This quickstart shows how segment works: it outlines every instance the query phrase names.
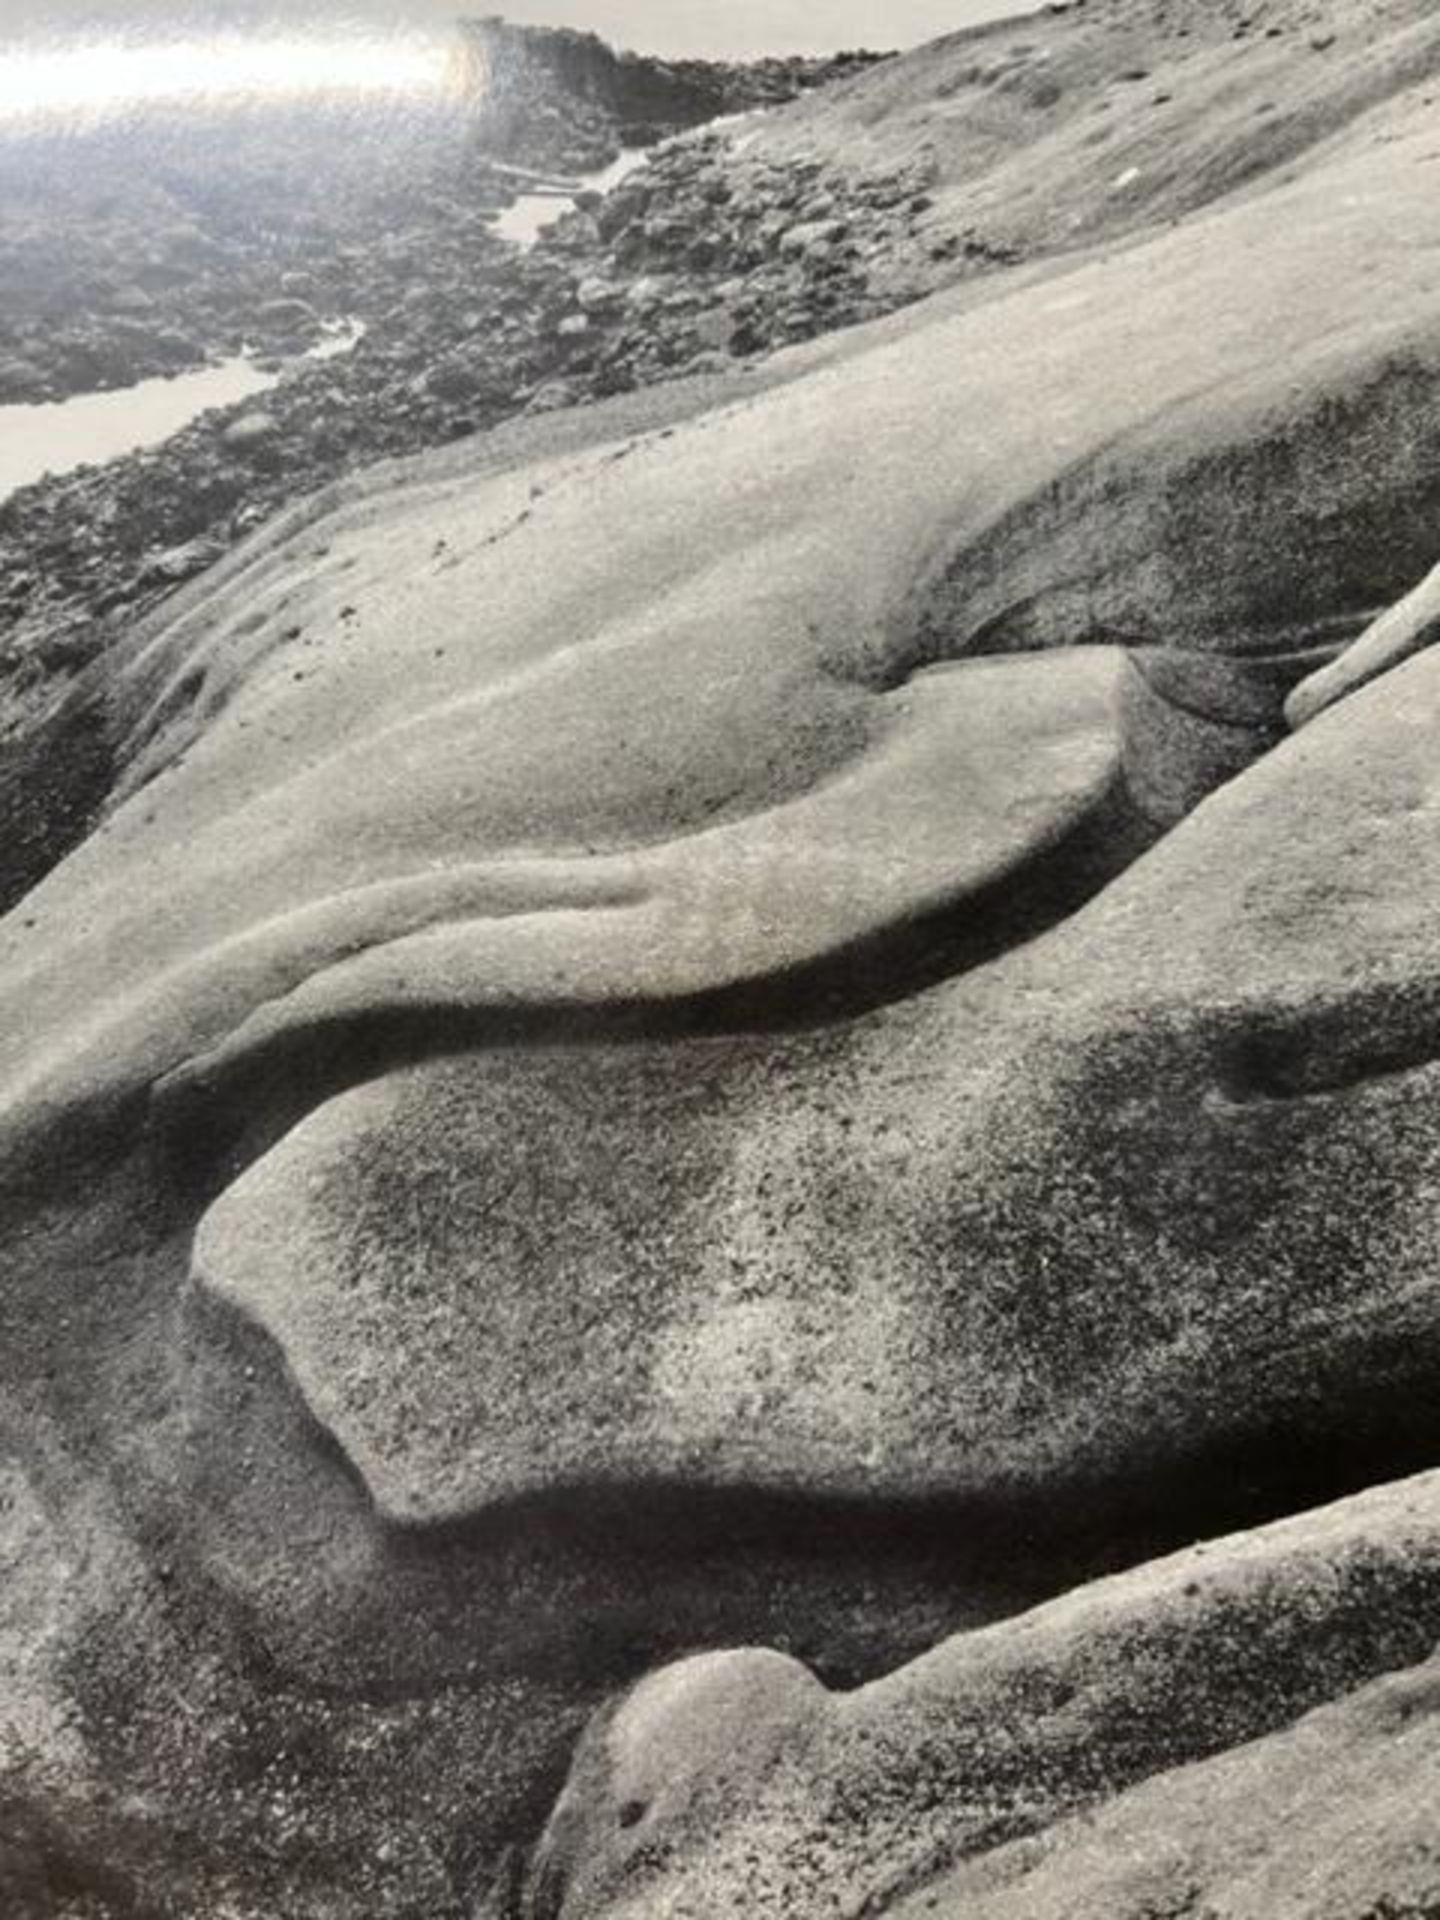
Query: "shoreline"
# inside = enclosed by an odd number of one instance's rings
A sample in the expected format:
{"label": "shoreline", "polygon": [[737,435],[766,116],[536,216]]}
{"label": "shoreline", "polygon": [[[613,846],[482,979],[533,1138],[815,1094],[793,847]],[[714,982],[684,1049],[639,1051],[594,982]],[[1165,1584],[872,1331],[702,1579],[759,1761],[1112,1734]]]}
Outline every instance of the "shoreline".
{"label": "shoreline", "polygon": [[[605,197],[587,191],[525,250],[496,234],[493,209],[446,200],[409,228],[388,233],[369,257],[372,296],[345,303],[365,336],[344,356],[307,360],[301,338],[273,387],[196,417],[160,445],[25,487],[0,502],[0,741],[22,737],[123,627],[281,508],[369,462],[439,447],[521,415],[549,412],[677,377],[745,365],[775,349],[877,317],[927,292],[926,169],[908,167],[872,177],[809,161],[775,161],[743,151],[725,133],[703,130],[651,147],[649,163]],[[913,282],[893,270],[909,250],[918,262]]]}

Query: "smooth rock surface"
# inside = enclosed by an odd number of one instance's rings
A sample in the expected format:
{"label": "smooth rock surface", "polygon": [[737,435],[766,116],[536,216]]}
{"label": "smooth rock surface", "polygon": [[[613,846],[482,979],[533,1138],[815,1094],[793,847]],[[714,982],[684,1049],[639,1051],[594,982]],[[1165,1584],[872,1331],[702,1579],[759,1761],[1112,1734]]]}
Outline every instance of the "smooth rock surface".
{"label": "smooth rock surface", "polygon": [[1284,711],[1291,727],[1298,730],[1327,708],[1440,639],[1440,567],[1436,568],[1416,587],[1368,628],[1332,662],[1301,681],[1290,694]]}
{"label": "smooth rock surface", "polygon": [[[484,479],[391,485],[285,538],[284,524],[117,670],[113,695],[123,804],[5,927],[0,988],[27,1008],[5,1039],[3,1129],[13,1141],[48,1111],[110,1103],[232,1040],[258,1008],[308,1024],[303,985],[378,966],[371,1007],[509,1002],[465,948],[485,928],[486,858],[570,860],[673,839],[771,807],[844,770],[885,727],[888,691],[925,661],[1007,644],[1034,647],[1124,636],[1236,653],[1273,642],[1353,594],[1373,605],[1376,577],[1431,535],[1434,481],[1419,441],[1389,436],[1385,413],[1430,391],[1427,228],[1440,220],[1421,162],[1427,124],[1418,97],[1400,96],[1386,141],[1353,136],[1311,171],[1111,257],[1082,258],[1038,284],[966,301],[758,399],[648,437]],[[1347,510],[1387,518],[1387,547],[1330,571],[1314,566],[1315,525]],[[584,904],[586,882],[576,868],[505,890],[510,910]],[[1367,417],[1351,463],[1330,460],[1327,422],[1338,405]],[[401,986],[383,956],[428,927],[445,936]],[[1304,483],[1278,490],[1266,480],[1280,438]],[[136,910],[138,876],[171,871],[165,901]],[[532,967],[529,991],[543,1004],[555,988]]]}
{"label": "smooth rock surface", "polygon": [[405,1520],[459,1515],[535,1485],[694,1482],[913,1500],[1036,1501],[1078,1484],[1123,1500],[1137,1481],[1254,1444],[1256,1477],[1301,1470],[1307,1445],[1361,1458],[1400,1434],[1415,1449],[1433,1440],[1436,1277],[1427,1223],[1440,1165],[1427,1116],[1435,1082],[1433,912],[1440,663],[1424,655],[1224,789],[1063,927],[953,984],[816,1039],[478,1059],[417,1068],[325,1105],[217,1203],[197,1238],[199,1279],[276,1337],[313,1412],[339,1441],[384,1515]]}

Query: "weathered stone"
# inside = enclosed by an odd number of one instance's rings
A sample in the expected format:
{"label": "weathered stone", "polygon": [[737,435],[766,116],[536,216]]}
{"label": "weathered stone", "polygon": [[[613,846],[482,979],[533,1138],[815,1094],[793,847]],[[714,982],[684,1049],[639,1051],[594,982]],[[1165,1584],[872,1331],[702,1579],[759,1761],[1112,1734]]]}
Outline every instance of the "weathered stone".
{"label": "weathered stone", "polygon": [[[50,1772],[4,1783],[0,1826],[29,1890],[62,1870],[77,1910],[449,1917],[507,1910],[574,1740],[607,1699],[538,1865],[540,1900],[591,1914],[784,1914],[921,1897],[1060,1898],[1081,1812],[1114,1838],[1196,1832],[1182,1771],[1245,1761],[1315,1706],[1375,1685],[1418,1727],[1424,1682],[1376,1681],[1434,1645],[1433,1490],[1396,1485],[1283,1534],[1243,1529],[1433,1458],[1436,1291],[1434,649],[1406,661],[1213,791],[1268,725],[1298,667],[1434,562],[1433,39],[1417,0],[1386,4],[1317,71],[1198,4],[1176,26],[1128,5],[961,38],[755,130],[731,201],[706,198],[688,149],[653,161],[646,217],[717,233],[714,275],[694,283],[667,252],[644,324],[602,312],[573,348],[556,344],[598,242],[588,221],[486,283],[457,244],[438,309],[424,279],[449,214],[336,265],[386,316],[347,367],[303,372],[270,395],[274,458],[232,459],[215,421],[105,481],[5,515],[6,569],[119,609],[145,555],[256,524],[295,487],[533,405],[683,368],[742,257],[755,348],[861,310],[842,241],[821,269],[764,255],[757,230],[843,188],[851,150],[937,205],[893,244],[846,204],[880,303],[961,275],[973,282],[872,331],[497,431],[298,507],[111,645],[102,630],[54,665],[78,680],[8,790],[55,834],[0,930],[0,1139],[7,1189],[0,1378],[22,1439],[21,1578],[0,1600],[7,1667]],[[1420,1814],[1399,1790],[1388,1830],[1363,1759],[1327,1801],[1275,1747],[1246,1830],[1231,1786],[1202,1789],[1250,1845],[1269,1790],[1335,1847],[1348,1805],[1374,1858]],[[1134,61],[1206,102],[1192,130],[1156,113],[1086,146],[1097,95]],[[444,401],[422,376],[461,350],[504,364],[498,399]],[[1345,1876],[1336,1885],[1376,1904],[1429,1898],[1415,1878]],[[973,236],[927,280],[913,262],[944,231]],[[1202,1851],[1194,1886],[1234,1891]],[[52,806],[50,767],[87,770]]]}
{"label": "weathered stone", "polygon": [[220,436],[223,445],[232,452],[248,455],[258,450],[267,448],[275,439],[279,432],[279,423],[273,414],[262,410],[245,414],[225,427]]}
{"label": "weathered stone", "polygon": [[[1155,1894],[1143,1847],[1159,1840],[1166,1884],[1185,1870],[1164,1852],[1165,1811],[1210,1782],[1193,1764],[1234,1748],[1238,1756],[1209,1766],[1229,1787],[1229,1842],[1258,1827],[1261,1857],[1306,1858],[1303,1838],[1278,1820],[1299,1769],[1286,1747],[1317,1757],[1352,1733],[1407,1730],[1415,1757],[1434,1752],[1435,1670],[1384,1682],[1297,1735],[1288,1730],[1304,1711],[1429,1656],[1440,1589],[1440,1486],[1430,1474],[1284,1524],[1208,1544],[1071,1594],[1035,1611],[947,1641],[918,1662],[852,1693],[824,1695],[795,1664],[749,1651],[676,1665],[602,1713],[585,1737],[532,1869],[536,1909],[562,1920],[712,1920],[828,1911],[942,1915],[1125,1912],[1096,1897],[1104,1890]],[[1433,1887],[1433,1859],[1407,1857],[1424,1796],[1391,1811],[1371,1803],[1372,1832],[1393,1843],[1378,1894]],[[1222,1831],[1201,1829],[1215,1883],[1245,1876]],[[1077,1851],[1091,1863],[1089,1902],[1069,1878]],[[1394,1753],[1371,1787],[1407,1778],[1406,1761]],[[1268,1766],[1244,1745],[1269,1734],[1281,1751]],[[750,1698],[753,1746],[735,1724],[737,1703]],[[1343,1842],[1347,1796],[1326,1808]],[[947,1886],[946,1868],[979,1856]]]}
{"label": "weathered stone", "polygon": [[1419,1915],[1433,1909],[1440,1886],[1434,1860],[1434,1783],[1440,1759],[1440,1663],[1432,1661],[1378,1681],[1266,1738],[1135,1787],[1104,1807],[1059,1823],[1040,1837],[1001,1848],[890,1909],[896,1920],[1088,1920],[1099,1912],[1118,1920],[1150,1920],[1158,1912],[1222,1912],[1239,1920],[1271,1920],[1278,1914],[1303,1914],[1306,1920],[1349,1920],[1354,1914]]}
{"label": "weathered stone", "polygon": [[1440,639],[1440,567],[1436,568],[1414,589],[1365,630],[1337,659],[1315,672],[1295,688],[1286,705],[1286,716],[1293,729],[1304,726],[1330,706]]}

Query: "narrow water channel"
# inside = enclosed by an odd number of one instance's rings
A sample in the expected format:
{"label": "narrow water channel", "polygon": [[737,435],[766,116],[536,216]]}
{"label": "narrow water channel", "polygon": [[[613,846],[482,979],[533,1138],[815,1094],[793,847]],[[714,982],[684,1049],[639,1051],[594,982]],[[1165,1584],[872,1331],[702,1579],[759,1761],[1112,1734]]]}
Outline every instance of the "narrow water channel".
{"label": "narrow water channel", "polygon": [[[151,377],[128,388],[77,395],[62,401],[0,407],[0,502],[31,482],[112,460],[164,442],[204,412],[256,396],[275,386],[281,376],[242,354],[210,367],[170,377]],[[533,246],[542,232],[574,207],[579,192],[607,192],[650,159],[649,149],[630,149],[597,173],[520,196],[496,218],[495,232],[526,250]],[[350,349],[363,331],[356,325],[336,330],[304,359],[324,358]]]}
{"label": "narrow water channel", "polygon": [[541,233],[574,207],[577,194],[586,191],[606,193],[649,161],[651,149],[626,149],[608,168],[576,180],[566,188],[550,188],[521,195],[497,217],[493,228],[498,235],[527,250],[535,244]]}

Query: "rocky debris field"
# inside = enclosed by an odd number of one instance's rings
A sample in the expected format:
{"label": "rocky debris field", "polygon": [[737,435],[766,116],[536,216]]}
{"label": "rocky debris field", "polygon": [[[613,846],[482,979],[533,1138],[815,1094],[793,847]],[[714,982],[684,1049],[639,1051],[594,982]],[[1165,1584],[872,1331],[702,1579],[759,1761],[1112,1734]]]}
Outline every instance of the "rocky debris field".
{"label": "rocky debris field", "polygon": [[248,347],[262,357],[290,354],[316,342],[326,321],[383,313],[401,291],[386,268],[385,233],[425,231],[430,238],[502,208],[514,190],[466,138],[464,126],[450,116],[417,114],[382,143],[390,166],[377,170],[376,142],[350,112],[311,114],[257,108],[218,124],[161,115],[83,134],[28,132],[0,142],[0,405],[52,400],[207,364]]}
{"label": "rocky debris field", "polygon": [[500,18],[462,21],[460,27],[473,86],[475,136],[485,149],[531,165],[585,172],[603,165],[622,146],[642,145],[707,121],[781,103],[871,67],[888,56],[862,49],[821,56],[770,57],[742,63],[701,60],[667,60],[612,48],[596,34],[567,29],[517,26]]}
{"label": "rocky debris field", "polygon": [[207,414],[158,449],[28,487],[0,504],[0,660],[6,718],[12,731],[59,695],[71,674],[101,653],[117,627],[213,560],[275,509],[367,461],[446,443],[520,413],[546,412],[665,379],[741,366],[781,346],[871,318],[911,298],[896,263],[935,244],[920,231],[929,204],[923,163],[867,177],[816,161],[749,157],[724,135],[698,135],[667,145],[608,197],[588,196],[525,253],[496,238],[488,206],[436,191],[393,229],[314,266],[328,292],[305,311],[362,318],[366,335],[347,355],[298,366],[261,398]]}
{"label": "rocky debris field", "polygon": [[[873,65],[879,55],[675,65],[611,51],[596,36],[491,23],[461,24],[463,85],[387,107],[378,126],[363,107],[250,105],[217,119],[156,106],[123,121],[76,130],[25,125],[0,143],[0,405],[48,400],[183,370],[248,347],[264,360],[315,343],[325,324],[343,318],[373,324],[433,277],[440,296],[453,263],[447,237],[464,246],[471,223],[514,198],[516,165],[554,176],[602,170],[626,147],[647,146],[697,123],[784,100]],[[392,232],[405,233],[410,253],[398,256],[382,244]]]}

